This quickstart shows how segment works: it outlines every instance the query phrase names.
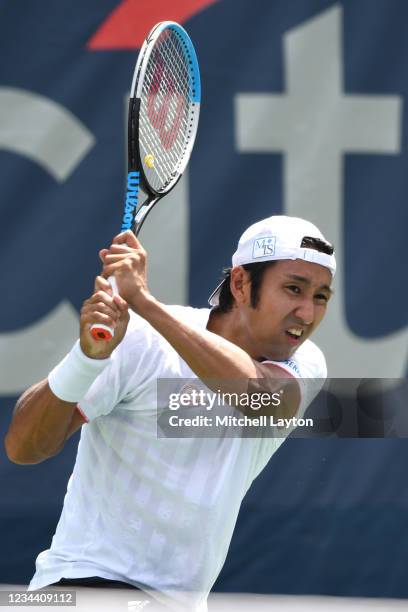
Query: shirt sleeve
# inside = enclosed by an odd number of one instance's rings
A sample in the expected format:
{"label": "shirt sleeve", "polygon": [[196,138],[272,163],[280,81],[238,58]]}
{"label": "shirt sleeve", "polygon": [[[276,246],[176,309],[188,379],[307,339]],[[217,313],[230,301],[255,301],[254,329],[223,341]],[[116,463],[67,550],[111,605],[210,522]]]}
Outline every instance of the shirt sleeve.
{"label": "shirt sleeve", "polygon": [[88,421],[108,414],[143,382],[145,355],[151,343],[149,329],[138,316],[134,315],[131,319],[127,332],[123,340],[113,352],[111,356],[111,362],[96,379],[89,389],[84,398],[78,402],[78,409]]}
{"label": "shirt sleeve", "polygon": [[283,361],[269,361],[263,362],[273,364],[282,369],[297,379],[300,388],[301,398],[299,409],[296,416],[299,417],[303,415],[307,408],[322,388],[327,375],[327,367],[325,358],[321,350],[311,341],[307,340],[293,355],[290,359]]}
{"label": "shirt sleeve", "polygon": [[100,416],[109,414],[117,403],[121,400],[121,388],[122,384],[121,380],[119,360],[113,351],[111,363],[105,369],[96,379],[93,383],[83,399],[78,402],[78,409],[87,420],[88,422]]}
{"label": "shirt sleeve", "polygon": [[[266,361],[262,363],[270,363],[284,370],[296,379],[299,385],[301,397],[299,408],[296,414],[296,418],[301,418],[304,414],[307,408],[322,388],[327,375],[327,369],[325,357],[320,349],[312,342],[308,340],[293,354],[291,358],[285,361]],[[253,473],[252,476],[254,478],[264,469],[271,457],[280,447],[293,428],[283,428],[275,437],[265,436],[261,435],[257,442]]]}

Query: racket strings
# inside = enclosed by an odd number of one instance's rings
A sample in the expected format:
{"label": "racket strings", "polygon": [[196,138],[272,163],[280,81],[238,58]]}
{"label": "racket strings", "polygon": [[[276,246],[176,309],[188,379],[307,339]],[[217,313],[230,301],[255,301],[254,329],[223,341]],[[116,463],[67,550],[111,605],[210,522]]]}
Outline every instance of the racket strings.
{"label": "racket strings", "polygon": [[[160,61],[164,63],[161,72],[161,87],[157,87],[154,76],[151,80],[151,86],[155,93],[155,105],[159,108],[165,108],[166,112],[159,113],[159,117],[153,125],[161,138],[161,143],[165,148],[169,147],[168,136],[175,129],[180,130],[180,127],[184,127],[184,132],[189,123],[185,115],[185,101],[189,86],[189,75],[184,61],[180,61],[182,50],[176,47],[170,37],[167,37],[166,41],[169,45],[162,44],[160,51]],[[175,138],[171,145],[175,147],[173,153],[175,160],[182,152],[180,145],[179,139]],[[165,69],[169,66],[172,66],[172,71]],[[167,49],[168,45],[173,48]],[[177,70],[174,69],[177,63]]]}
{"label": "racket strings", "polygon": [[[176,82],[179,87],[179,95],[182,96],[182,101],[188,100],[191,95],[191,79],[188,67],[185,62],[184,56],[180,55],[180,43],[176,46],[172,38],[169,41],[171,48],[170,53],[168,53],[168,57],[166,57],[167,49],[164,50],[165,59],[169,62],[174,61],[176,68]],[[181,115],[181,123],[183,123],[184,131],[188,129],[188,116],[189,106],[188,104],[184,107],[186,112]],[[181,138],[175,140],[175,145],[181,148],[184,143]],[[177,99],[175,103],[173,106],[177,105]],[[182,150],[178,152],[181,154]],[[173,108],[169,111],[172,112]]]}
{"label": "racket strings", "polygon": [[189,150],[188,145],[193,136],[192,131],[193,118],[196,110],[193,99],[195,84],[191,62],[185,45],[174,31],[166,30],[159,38],[147,64],[141,97],[140,130],[141,153],[143,158],[148,154],[154,156],[154,168],[147,169],[146,174],[150,185],[158,192],[165,190],[175,176]]}

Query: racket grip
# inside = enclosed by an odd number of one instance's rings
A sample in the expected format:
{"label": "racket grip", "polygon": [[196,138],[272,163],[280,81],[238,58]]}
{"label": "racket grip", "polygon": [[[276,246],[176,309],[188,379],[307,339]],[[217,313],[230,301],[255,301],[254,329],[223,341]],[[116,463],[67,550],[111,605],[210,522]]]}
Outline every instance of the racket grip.
{"label": "racket grip", "polygon": [[[96,323],[91,326],[90,331],[91,334],[96,341],[110,341],[114,336],[114,329],[104,324]],[[111,285],[114,295],[118,295],[118,291],[115,278],[112,276],[107,279]]]}

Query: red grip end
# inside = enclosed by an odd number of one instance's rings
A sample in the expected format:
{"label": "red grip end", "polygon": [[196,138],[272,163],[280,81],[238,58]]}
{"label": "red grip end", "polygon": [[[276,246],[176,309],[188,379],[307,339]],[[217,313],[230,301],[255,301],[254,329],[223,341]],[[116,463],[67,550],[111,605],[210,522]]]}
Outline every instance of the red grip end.
{"label": "red grip end", "polygon": [[98,326],[93,326],[90,331],[93,337],[96,341],[108,341],[112,339],[113,335],[111,332],[106,329],[97,327]]}

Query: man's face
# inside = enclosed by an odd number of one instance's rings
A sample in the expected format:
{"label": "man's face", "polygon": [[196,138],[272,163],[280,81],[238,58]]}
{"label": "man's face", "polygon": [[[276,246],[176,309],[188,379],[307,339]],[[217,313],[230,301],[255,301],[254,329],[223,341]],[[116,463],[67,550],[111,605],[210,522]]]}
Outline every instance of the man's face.
{"label": "man's face", "polygon": [[247,283],[245,297],[241,306],[241,324],[244,325],[251,356],[257,359],[267,358],[275,360],[285,360],[313,333],[325,315],[327,304],[331,294],[331,272],[321,265],[300,260],[284,260],[277,262],[265,271],[261,284],[258,304],[254,309],[250,304],[250,283]]}

